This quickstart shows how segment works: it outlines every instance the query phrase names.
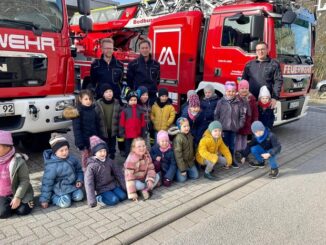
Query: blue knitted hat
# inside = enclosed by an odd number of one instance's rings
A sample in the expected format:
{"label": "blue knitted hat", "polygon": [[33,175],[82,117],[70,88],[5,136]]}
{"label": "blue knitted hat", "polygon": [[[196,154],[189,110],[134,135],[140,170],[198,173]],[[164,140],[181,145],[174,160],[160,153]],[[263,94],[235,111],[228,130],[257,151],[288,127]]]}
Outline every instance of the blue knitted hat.
{"label": "blue knitted hat", "polygon": [[181,117],[177,119],[176,124],[179,130],[180,128],[181,130],[181,124],[186,121],[188,122],[188,119],[184,117]]}

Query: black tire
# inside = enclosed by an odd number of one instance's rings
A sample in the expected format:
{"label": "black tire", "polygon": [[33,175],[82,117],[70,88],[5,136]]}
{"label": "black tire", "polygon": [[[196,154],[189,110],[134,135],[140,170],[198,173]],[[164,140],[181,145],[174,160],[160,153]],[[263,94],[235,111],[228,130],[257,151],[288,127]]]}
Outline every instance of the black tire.
{"label": "black tire", "polygon": [[323,92],[321,93],[326,92],[326,85],[322,85],[320,88],[320,92]]}
{"label": "black tire", "polygon": [[52,133],[46,132],[45,133],[29,134],[25,136],[21,139],[22,145],[28,150],[32,152],[39,152],[50,148],[49,141],[51,134]]}

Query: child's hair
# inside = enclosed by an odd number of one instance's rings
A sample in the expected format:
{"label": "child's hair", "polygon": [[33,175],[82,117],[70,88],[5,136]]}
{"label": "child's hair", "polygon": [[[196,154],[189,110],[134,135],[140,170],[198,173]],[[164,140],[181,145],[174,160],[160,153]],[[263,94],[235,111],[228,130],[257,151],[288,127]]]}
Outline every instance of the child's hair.
{"label": "child's hair", "polygon": [[81,99],[85,96],[87,96],[93,101],[94,99],[93,94],[90,90],[86,89],[85,90],[81,90],[79,93],[78,98]]}
{"label": "child's hair", "polygon": [[131,149],[133,149],[135,147],[136,143],[136,142],[140,141],[144,141],[145,143],[145,141],[142,137],[138,137],[134,139],[133,140],[131,145]]}

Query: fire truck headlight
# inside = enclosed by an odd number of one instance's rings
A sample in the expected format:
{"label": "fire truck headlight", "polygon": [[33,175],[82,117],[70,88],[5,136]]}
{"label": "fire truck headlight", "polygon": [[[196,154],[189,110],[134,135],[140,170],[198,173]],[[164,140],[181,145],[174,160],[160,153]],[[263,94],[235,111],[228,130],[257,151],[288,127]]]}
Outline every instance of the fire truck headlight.
{"label": "fire truck headlight", "polygon": [[55,109],[57,111],[64,110],[65,107],[69,106],[73,106],[74,104],[74,100],[60,100],[62,101],[58,101],[56,104]]}

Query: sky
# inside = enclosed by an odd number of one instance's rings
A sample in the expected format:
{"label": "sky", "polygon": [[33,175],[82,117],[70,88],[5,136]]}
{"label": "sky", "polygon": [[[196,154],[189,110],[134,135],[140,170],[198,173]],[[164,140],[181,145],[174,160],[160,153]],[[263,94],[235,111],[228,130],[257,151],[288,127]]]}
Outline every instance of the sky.
{"label": "sky", "polygon": [[118,0],[120,1],[114,0],[120,3],[121,4],[125,4],[133,2],[139,2],[141,1],[133,0]]}

